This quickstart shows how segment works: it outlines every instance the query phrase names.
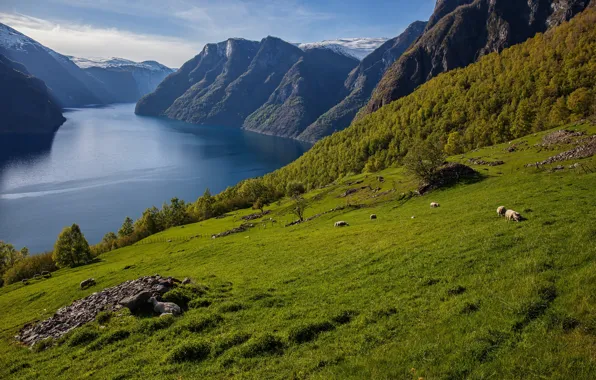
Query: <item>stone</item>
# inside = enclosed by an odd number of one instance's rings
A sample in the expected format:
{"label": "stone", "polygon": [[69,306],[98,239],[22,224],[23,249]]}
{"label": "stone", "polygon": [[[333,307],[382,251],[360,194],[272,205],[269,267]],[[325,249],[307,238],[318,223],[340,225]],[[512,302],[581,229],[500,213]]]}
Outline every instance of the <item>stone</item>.
{"label": "stone", "polygon": [[132,296],[126,297],[120,300],[119,303],[121,305],[128,308],[132,312],[136,311],[141,307],[146,304],[149,299],[152,295],[152,292],[148,291],[142,291]]}

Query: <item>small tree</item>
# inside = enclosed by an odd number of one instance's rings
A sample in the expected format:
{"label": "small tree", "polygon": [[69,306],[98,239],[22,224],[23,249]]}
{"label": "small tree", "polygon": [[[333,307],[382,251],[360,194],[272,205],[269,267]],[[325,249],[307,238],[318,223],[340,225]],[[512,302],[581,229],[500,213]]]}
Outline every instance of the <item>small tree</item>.
{"label": "small tree", "polygon": [[286,195],[290,197],[294,197],[294,196],[303,194],[306,190],[304,184],[300,182],[292,181],[294,182],[289,182],[286,186]]}
{"label": "small tree", "polygon": [[428,141],[416,143],[409,151],[405,157],[403,162],[405,169],[419,179],[420,182],[427,183],[432,182],[437,170],[444,162],[446,157],[444,151],[434,144]]}
{"label": "small tree", "polygon": [[194,214],[196,218],[200,221],[209,219],[213,216],[214,212],[213,206],[215,202],[215,198],[211,194],[209,189],[207,188],[202,196],[198,198],[194,205]]}
{"label": "small tree", "polygon": [[458,131],[454,131],[449,134],[448,137],[447,143],[444,148],[445,152],[450,155],[454,155],[462,153],[463,149],[463,139],[461,135]]}
{"label": "small tree", "polygon": [[20,259],[24,259],[28,257],[29,255],[29,249],[27,247],[23,247],[20,251]]}
{"label": "small tree", "polygon": [[104,235],[104,236],[102,240],[102,244],[105,245],[106,248],[110,250],[114,249],[116,246],[116,242],[118,238],[116,234],[113,232],[109,232]]}
{"label": "small tree", "polygon": [[54,247],[53,258],[56,263],[59,267],[64,267],[69,266],[73,267],[79,265],[88,263],[92,259],[89,245],[79,227],[77,224],[74,224],[69,227],[65,227],[59,235]]}
{"label": "small tree", "polygon": [[308,207],[309,206],[307,200],[302,197],[302,196],[297,195],[293,197],[292,198],[294,202],[294,203],[292,207],[291,212],[298,217],[301,222],[304,221],[304,215],[305,211]]}
{"label": "small tree", "polygon": [[264,207],[265,207],[269,204],[262,198],[258,198],[254,203],[252,207],[255,210],[260,210],[261,213],[265,212],[264,211]]}
{"label": "small tree", "polygon": [[132,235],[134,231],[134,226],[132,218],[131,218],[127,216],[118,232],[118,236],[121,237],[126,237]]}

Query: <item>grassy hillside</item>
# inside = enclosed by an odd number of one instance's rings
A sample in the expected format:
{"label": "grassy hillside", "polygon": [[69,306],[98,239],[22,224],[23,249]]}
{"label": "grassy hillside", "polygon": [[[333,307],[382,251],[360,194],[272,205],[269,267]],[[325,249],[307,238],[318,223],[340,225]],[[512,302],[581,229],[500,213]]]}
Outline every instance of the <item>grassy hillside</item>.
{"label": "grassy hillside", "polygon": [[421,86],[414,92],[353,123],[349,128],[322,140],[303,156],[291,164],[265,178],[273,186],[297,179],[313,186],[323,185],[350,173],[358,173],[364,170],[373,171],[393,166],[403,158],[415,140],[435,140],[444,145],[451,143],[453,153],[462,152],[506,141],[587,117],[596,114],[596,27],[596,8],[592,7],[570,21],[500,53],[494,53],[481,58],[477,63],[440,75]]}
{"label": "grassy hillside", "polygon": [[[246,209],[228,217],[170,229],[131,246],[102,255],[99,262],[83,267],[59,270],[49,279],[0,288],[0,378],[94,378],[117,379],[140,378],[338,378],[414,379],[473,378],[559,378],[590,379],[596,377],[596,228],[595,218],[596,158],[584,159],[575,170],[567,167],[577,161],[564,161],[565,170],[526,168],[525,164],[539,161],[566,150],[570,146],[539,147],[544,132],[516,141],[514,153],[506,143],[450,158],[467,164],[470,157],[505,161],[502,166],[472,166],[484,175],[482,180],[433,192],[423,197],[408,197],[417,184],[399,169],[390,169],[374,175],[356,175],[306,195],[311,202],[306,217],[340,206],[361,205],[326,214],[311,221],[291,227],[282,226],[291,220],[287,199],[271,207],[276,223],[219,239],[196,237],[224,231],[240,224],[239,216],[252,212]],[[57,309],[101,289],[156,272],[181,278],[188,276],[209,288],[181,318],[169,319],[116,315],[102,326],[97,322],[79,329],[42,353],[16,345],[12,338],[23,324],[51,316]],[[529,220],[520,223],[508,222],[495,214],[500,204],[517,210]],[[79,289],[79,281],[94,276],[98,285],[84,291]],[[362,189],[348,198],[338,197],[348,189],[366,186],[379,190]],[[595,124],[579,124],[570,128],[596,133]],[[349,228],[333,228],[334,221],[349,221]],[[428,208],[431,200],[442,204],[439,209]],[[379,220],[368,219],[375,212]]]}

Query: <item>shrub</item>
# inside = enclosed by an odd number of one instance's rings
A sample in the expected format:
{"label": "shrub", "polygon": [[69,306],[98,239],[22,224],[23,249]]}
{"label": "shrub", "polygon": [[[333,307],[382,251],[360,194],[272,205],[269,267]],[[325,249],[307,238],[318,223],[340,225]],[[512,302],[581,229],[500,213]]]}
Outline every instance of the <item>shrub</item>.
{"label": "shrub", "polygon": [[98,313],[96,317],[96,321],[101,325],[104,325],[108,323],[111,319],[113,315],[113,313],[109,311],[104,311],[99,313]]}
{"label": "shrub", "polygon": [[138,327],[138,331],[142,333],[150,334],[154,332],[159,330],[164,329],[170,326],[175,322],[175,318],[171,315],[166,315],[166,316],[155,318],[150,318],[142,320]]}
{"label": "shrub", "polygon": [[260,356],[265,355],[277,354],[282,352],[284,348],[284,344],[279,337],[269,334],[265,334],[260,336],[251,338],[245,345],[241,347],[240,353],[243,357],[247,358]]}
{"label": "shrub", "polygon": [[242,304],[237,302],[233,302],[229,303],[225,303],[223,304],[219,307],[219,311],[224,313],[229,312],[236,312],[241,310],[245,308],[246,307]]}
{"label": "shrub", "polygon": [[306,192],[306,188],[302,182],[292,181],[287,184],[286,189],[286,194],[288,197],[292,197],[298,195],[304,194]]}
{"label": "shrub", "polygon": [[442,149],[430,142],[419,142],[412,147],[404,158],[403,163],[406,170],[412,174],[422,183],[429,183],[433,181],[437,169],[444,163],[446,156]]}
{"label": "shrub", "polygon": [[11,268],[7,270],[3,277],[4,282],[8,285],[26,279],[32,278],[35,274],[39,274],[45,271],[52,272],[57,270],[56,264],[52,258],[52,252],[48,252],[39,255],[29,256],[17,261]]}
{"label": "shrub", "polygon": [[322,322],[309,323],[301,326],[298,326],[290,330],[289,335],[289,341],[297,343],[304,343],[310,341],[314,339],[321,333],[327,331],[333,330],[334,328],[333,324],[327,321]]}
{"label": "shrub", "polygon": [[89,343],[96,339],[99,335],[97,331],[89,329],[76,329],[72,334],[68,340],[68,346],[75,347],[75,346],[84,345]]}
{"label": "shrub", "polygon": [[211,348],[208,343],[202,342],[186,342],[176,347],[169,353],[168,353],[164,359],[165,362],[170,363],[179,363],[189,361],[201,361],[207,358],[211,352]]}
{"label": "shrub", "polygon": [[208,307],[210,306],[212,302],[210,300],[204,299],[193,299],[195,300],[191,300],[188,304],[188,307],[191,309],[203,308]]}

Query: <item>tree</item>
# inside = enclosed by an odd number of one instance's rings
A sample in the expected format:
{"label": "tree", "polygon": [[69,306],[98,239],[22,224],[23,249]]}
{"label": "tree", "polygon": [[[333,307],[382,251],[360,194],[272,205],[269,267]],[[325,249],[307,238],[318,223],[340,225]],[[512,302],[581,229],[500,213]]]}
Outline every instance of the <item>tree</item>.
{"label": "tree", "polygon": [[588,115],[590,108],[593,103],[593,100],[589,90],[583,87],[576,90],[570,94],[567,101],[567,105],[570,111],[574,114],[575,118],[581,118]]}
{"label": "tree", "polygon": [[0,271],[6,270],[14,265],[19,259],[20,255],[18,251],[17,251],[12,244],[0,241]]}
{"label": "tree", "polygon": [[253,209],[258,210],[262,213],[264,212],[264,207],[265,207],[269,204],[262,198],[258,198],[254,203],[252,207]]}
{"label": "tree", "polygon": [[169,228],[182,225],[187,223],[189,219],[187,212],[187,208],[185,202],[176,197],[171,199],[170,205],[164,204],[162,209],[162,213],[164,221],[164,227]]}
{"label": "tree", "polygon": [[450,155],[455,155],[459,154],[463,152],[463,140],[461,134],[457,131],[449,133],[447,143],[444,148],[445,152]]}
{"label": "tree", "polygon": [[286,185],[286,195],[290,197],[292,197],[298,195],[304,194],[306,191],[304,184],[302,182],[292,181]]}
{"label": "tree", "polygon": [[248,179],[242,183],[238,191],[238,195],[242,198],[249,204],[255,202],[258,198],[262,198],[264,202],[268,202],[272,197],[272,192],[261,180],[257,179]]}
{"label": "tree", "polygon": [[132,235],[134,231],[134,227],[133,220],[129,217],[127,216],[118,232],[118,236],[122,238],[122,237],[126,237]]}
{"label": "tree", "polygon": [[59,235],[54,247],[53,258],[56,263],[59,267],[65,267],[67,266],[74,267],[78,265],[85,264],[92,260],[91,253],[89,245],[79,227],[77,224],[74,224],[69,227],[65,227]]}
{"label": "tree", "polygon": [[445,161],[445,152],[436,145],[428,141],[424,142],[419,142],[414,144],[405,157],[403,162],[405,169],[416,177],[422,182],[428,183],[433,180],[437,170]]}
{"label": "tree", "polygon": [[204,193],[195,203],[193,210],[195,216],[199,221],[208,219],[212,217],[214,213],[213,206],[215,202],[214,198],[211,194],[210,190],[207,188]]}
{"label": "tree", "polygon": [[292,197],[294,203],[291,209],[291,212],[298,217],[301,222],[304,221],[304,214],[309,205],[306,199],[299,195],[295,195],[297,196]]}
{"label": "tree", "polygon": [[145,210],[142,215],[139,219],[135,221],[134,226],[134,230],[143,235],[148,236],[156,233],[161,230],[160,216],[160,212],[156,207],[152,207]]}
{"label": "tree", "polygon": [[20,251],[20,259],[24,259],[28,257],[29,255],[29,249],[27,247],[23,247]]}
{"label": "tree", "polygon": [[113,232],[109,232],[104,235],[104,236],[102,240],[102,244],[105,245],[106,248],[110,250],[115,248],[117,239],[118,239],[117,235]]}

